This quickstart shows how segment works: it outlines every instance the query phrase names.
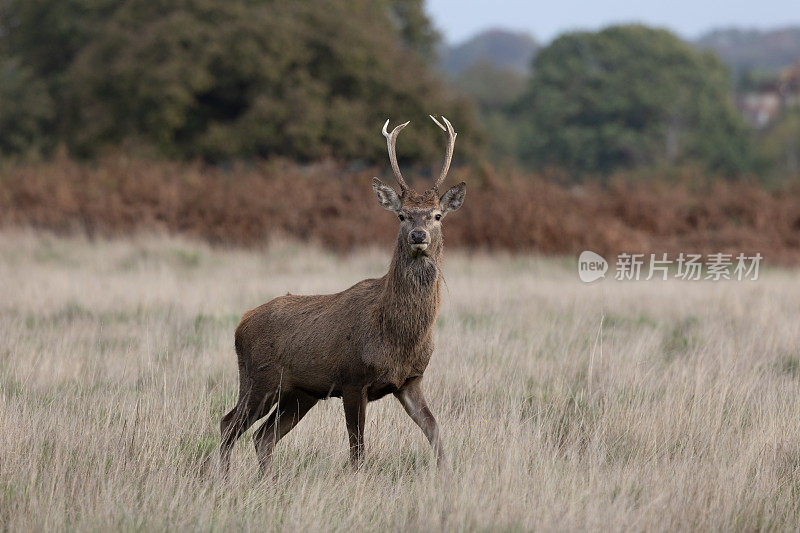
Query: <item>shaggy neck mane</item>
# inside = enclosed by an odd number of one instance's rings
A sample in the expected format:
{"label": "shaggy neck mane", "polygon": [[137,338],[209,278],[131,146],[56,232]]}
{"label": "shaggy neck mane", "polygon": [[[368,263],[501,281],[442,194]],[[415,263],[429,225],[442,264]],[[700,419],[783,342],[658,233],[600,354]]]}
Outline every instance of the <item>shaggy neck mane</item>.
{"label": "shaggy neck mane", "polygon": [[388,273],[384,278],[384,285],[379,301],[381,321],[381,326],[385,335],[397,344],[413,345],[427,338],[431,331],[437,317],[440,303],[442,247],[437,247],[430,256],[410,257],[404,249],[399,237]]}

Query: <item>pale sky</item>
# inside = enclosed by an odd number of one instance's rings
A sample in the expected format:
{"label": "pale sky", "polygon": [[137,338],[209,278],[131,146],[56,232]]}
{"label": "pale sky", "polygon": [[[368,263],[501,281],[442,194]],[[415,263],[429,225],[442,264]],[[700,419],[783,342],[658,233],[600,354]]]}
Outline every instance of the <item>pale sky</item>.
{"label": "pale sky", "polygon": [[749,28],[767,29],[800,24],[800,0],[674,0],[668,1],[626,0],[551,0],[546,2],[518,0],[427,0],[427,9],[447,43],[457,43],[484,29],[499,28],[528,31],[540,42],[547,42],[564,31],[579,29],[595,30],[614,23],[638,22],[669,29],[686,38],[694,38],[712,28],[735,26]]}

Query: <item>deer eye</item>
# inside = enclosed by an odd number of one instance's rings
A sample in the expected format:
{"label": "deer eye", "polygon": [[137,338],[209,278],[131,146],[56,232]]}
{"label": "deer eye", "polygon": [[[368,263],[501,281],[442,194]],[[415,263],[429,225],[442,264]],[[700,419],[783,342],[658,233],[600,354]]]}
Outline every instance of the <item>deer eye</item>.
{"label": "deer eye", "polygon": [[400,221],[404,221],[405,219],[404,215],[400,214],[398,214],[398,217]]}
{"label": "deer eye", "polygon": [[436,214],[435,216],[435,220],[439,221],[440,219],[441,221],[442,215],[440,214]]}

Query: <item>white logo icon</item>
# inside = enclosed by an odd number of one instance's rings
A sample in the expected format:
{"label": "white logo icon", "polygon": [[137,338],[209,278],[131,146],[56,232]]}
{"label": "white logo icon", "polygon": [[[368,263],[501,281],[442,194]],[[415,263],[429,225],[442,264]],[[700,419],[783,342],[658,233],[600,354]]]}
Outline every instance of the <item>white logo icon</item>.
{"label": "white logo icon", "polygon": [[578,273],[582,282],[589,283],[605,277],[608,267],[607,261],[597,253],[588,250],[581,253],[578,260]]}

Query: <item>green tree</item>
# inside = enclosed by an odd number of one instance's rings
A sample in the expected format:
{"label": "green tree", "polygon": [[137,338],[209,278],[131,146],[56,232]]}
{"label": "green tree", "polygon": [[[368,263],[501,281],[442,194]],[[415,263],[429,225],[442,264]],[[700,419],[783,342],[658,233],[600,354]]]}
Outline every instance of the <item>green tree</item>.
{"label": "green tree", "polygon": [[[386,118],[422,121],[428,113],[447,115],[458,126],[463,154],[473,152],[479,138],[476,117],[468,101],[451,95],[424,58],[437,39],[417,0],[126,0],[65,0],[54,6],[49,0],[0,0],[5,18],[0,27],[0,53],[29,67],[30,76],[44,84],[56,113],[47,132],[79,154],[89,157],[107,148],[154,148],[173,157],[203,157],[211,160],[278,155],[307,160],[328,156],[346,159],[385,159],[385,143],[378,130]],[[405,131],[400,156],[435,159],[442,151],[441,132],[431,125]]]}
{"label": "green tree", "polygon": [[611,27],[597,33],[573,33],[562,36],[540,51],[534,62],[534,73],[526,92],[512,110],[527,124],[518,149],[522,159],[533,166],[558,165],[577,173],[605,173],[623,168],[691,163],[700,164],[715,172],[736,173],[747,169],[750,163],[748,130],[733,105],[730,75],[718,58],[710,52],[698,51],[668,32],[636,25]]}
{"label": "green tree", "polygon": [[779,183],[789,180],[797,181],[800,176],[800,108],[790,107],[784,110],[778,120],[759,133],[758,145],[758,153],[763,164],[762,175],[766,177],[768,182]]}
{"label": "green tree", "polygon": [[47,132],[55,116],[54,106],[46,86],[32,71],[21,66],[18,60],[0,58],[0,154],[27,154],[47,149]]}
{"label": "green tree", "polygon": [[400,31],[404,44],[417,53],[428,62],[433,62],[437,60],[436,47],[440,40],[440,36],[433,26],[424,9],[424,0],[390,0],[391,13],[395,19],[395,25]]}

